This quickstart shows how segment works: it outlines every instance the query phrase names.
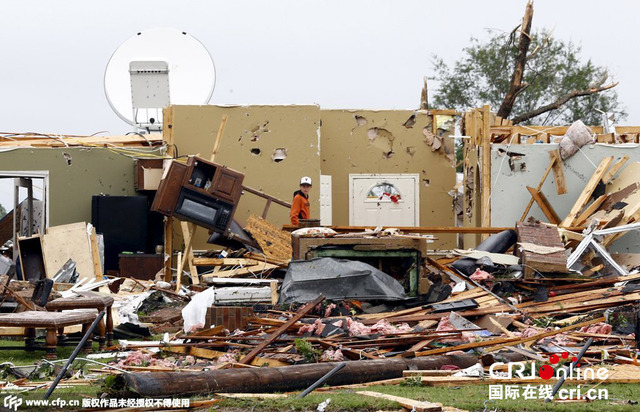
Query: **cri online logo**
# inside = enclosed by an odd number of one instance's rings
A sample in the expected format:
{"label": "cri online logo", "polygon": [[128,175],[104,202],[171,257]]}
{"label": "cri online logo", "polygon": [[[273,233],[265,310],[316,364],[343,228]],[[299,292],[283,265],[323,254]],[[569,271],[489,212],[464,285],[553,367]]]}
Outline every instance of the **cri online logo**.
{"label": "cri online logo", "polygon": [[[579,369],[580,364],[576,363],[575,367],[554,369],[549,365],[543,365],[537,371],[537,375],[544,380],[548,380],[554,377],[557,379],[565,378],[566,379],[594,379],[604,380],[608,378],[609,371],[605,368],[599,368],[596,370],[589,368]],[[492,364],[489,370],[491,378],[498,379],[510,379],[514,378],[527,379],[536,379],[535,363],[531,363],[529,373],[525,374],[526,365],[521,362],[509,362],[506,375],[498,372],[494,369],[506,363],[497,362]],[[574,356],[569,359],[569,353],[563,352],[560,357],[557,355],[551,355],[549,359],[550,363],[554,365],[559,363],[561,358],[574,362],[578,359]]]}
{"label": "cri online logo", "polygon": [[[543,379],[547,380],[552,378],[554,374],[554,371],[552,367],[548,365],[543,365],[538,371],[539,376]],[[551,364],[555,365],[560,362],[558,355],[552,354],[549,359]],[[561,355],[563,359],[567,359],[569,355],[567,352],[563,352]],[[578,359],[574,356],[570,361],[574,362]],[[579,362],[574,366],[580,367]]]}

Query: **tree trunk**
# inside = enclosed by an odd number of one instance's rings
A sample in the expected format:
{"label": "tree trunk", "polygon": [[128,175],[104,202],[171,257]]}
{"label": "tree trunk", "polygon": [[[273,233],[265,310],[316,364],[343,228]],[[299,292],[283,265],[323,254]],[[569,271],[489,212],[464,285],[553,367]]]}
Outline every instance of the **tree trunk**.
{"label": "tree trunk", "polygon": [[[305,389],[334,368],[339,362],[295,365],[284,367],[274,367],[186,372],[129,373],[120,375],[114,388],[126,388],[145,397],[165,397],[223,392],[261,393],[290,391]],[[326,384],[333,385],[353,384],[402,377],[403,371],[408,369],[429,370],[439,369],[444,365],[455,365],[461,368],[466,368],[478,363],[478,358],[472,355],[460,354],[443,356],[418,357],[413,359],[397,358],[370,360],[349,361],[346,366],[328,380]]]}
{"label": "tree trunk", "polygon": [[508,118],[512,110],[518,94],[526,88],[526,84],[522,84],[527,57],[528,50],[531,42],[531,31],[533,11],[533,7],[530,0],[526,5],[525,13],[521,27],[521,31],[515,65],[509,89],[498,111],[497,115],[503,118]]}

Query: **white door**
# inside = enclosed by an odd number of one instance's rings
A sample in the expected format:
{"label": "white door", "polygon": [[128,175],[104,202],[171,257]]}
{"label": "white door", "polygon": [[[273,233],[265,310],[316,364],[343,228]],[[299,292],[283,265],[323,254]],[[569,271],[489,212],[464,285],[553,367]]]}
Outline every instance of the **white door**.
{"label": "white door", "polygon": [[350,213],[349,224],[353,226],[419,226],[419,174],[349,174],[350,201],[349,208]]}
{"label": "white door", "polygon": [[321,225],[326,226],[332,225],[332,175],[320,175],[320,217]]}

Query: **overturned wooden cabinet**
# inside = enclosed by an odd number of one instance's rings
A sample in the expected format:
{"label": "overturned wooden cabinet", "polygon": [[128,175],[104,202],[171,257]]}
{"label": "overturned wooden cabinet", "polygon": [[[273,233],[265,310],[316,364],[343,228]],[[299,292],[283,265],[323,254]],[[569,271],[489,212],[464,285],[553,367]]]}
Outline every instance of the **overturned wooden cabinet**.
{"label": "overturned wooden cabinet", "polygon": [[166,216],[174,216],[221,233],[225,232],[229,226],[242,192],[242,183],[244,175],[236,171],[195,156],[190,156],[185,164],[173,161],[160,184],[151,209]]}

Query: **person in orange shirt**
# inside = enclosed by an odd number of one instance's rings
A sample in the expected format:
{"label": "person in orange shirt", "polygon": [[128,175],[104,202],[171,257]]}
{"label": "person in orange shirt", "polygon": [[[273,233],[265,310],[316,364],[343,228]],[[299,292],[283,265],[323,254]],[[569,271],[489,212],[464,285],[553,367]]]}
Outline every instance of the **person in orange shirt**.
{"label": "person in orange shirt", "polygon": [[312,186],[311,178],[306,176],[301,178],[300,185],[300,190],[294,192],[294,196],[290,214],[291,224],[295,226],[299,226],[299,219],[309,219],[310,213],[309,193]]}

